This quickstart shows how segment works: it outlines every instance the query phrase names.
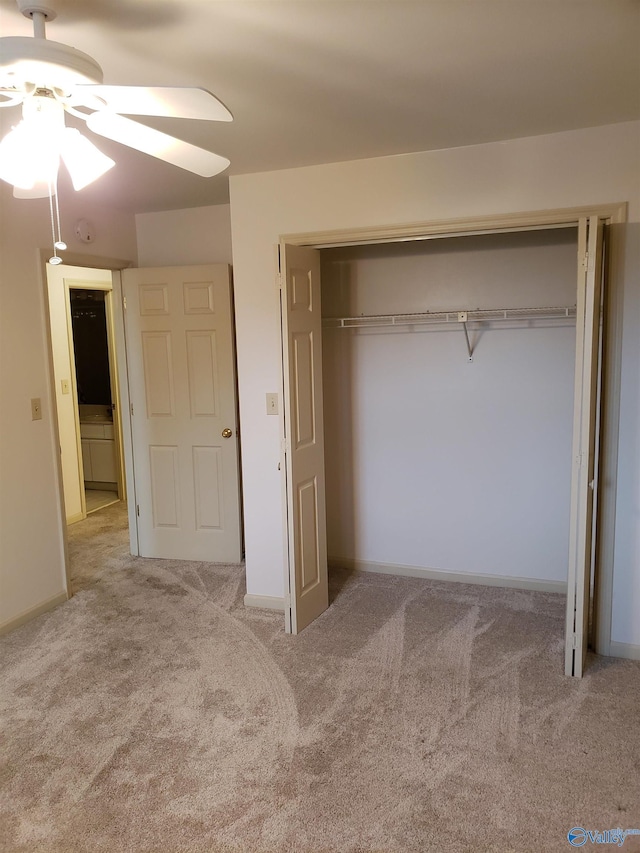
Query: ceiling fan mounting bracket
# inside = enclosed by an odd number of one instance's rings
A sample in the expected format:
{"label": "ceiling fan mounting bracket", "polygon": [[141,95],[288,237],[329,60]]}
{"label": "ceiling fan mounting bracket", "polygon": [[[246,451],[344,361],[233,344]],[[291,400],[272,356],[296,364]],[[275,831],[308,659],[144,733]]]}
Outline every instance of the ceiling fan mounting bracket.
{"label": "ceiling fan mounting bracket", "polygon": [[24,16],[33,19],[34,13],[37,14],[43,15],[45,20],[48,21],[54,20],[57,16],[57,12],[49,6],[42,3],[33,2],[33,0],[17,0],[17,4],[20,11]]}

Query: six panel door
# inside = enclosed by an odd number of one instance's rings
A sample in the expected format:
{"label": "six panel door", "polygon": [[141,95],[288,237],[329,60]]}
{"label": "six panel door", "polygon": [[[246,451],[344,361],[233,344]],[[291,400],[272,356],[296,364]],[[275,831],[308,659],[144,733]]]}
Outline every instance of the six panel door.
{"label": "six panel door", "polygon": [[130,393],[135,490],[138,518],[139,551],[141,556],[216,562],[240,562],[241,545],[235,367],[232,322],[230,273],[227,265],[202,266],[130,269],[123,272],[123,287],[126,300],[125,322]]}

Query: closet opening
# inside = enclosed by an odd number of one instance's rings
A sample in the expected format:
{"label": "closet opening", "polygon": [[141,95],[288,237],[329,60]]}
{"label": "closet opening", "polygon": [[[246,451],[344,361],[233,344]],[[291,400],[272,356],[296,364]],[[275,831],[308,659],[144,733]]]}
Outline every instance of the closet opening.
{"label": "closet opening", "polygon": [[328,564],[342,568],[562,592],[566,592],[570,509],[575,337],[577,227],[510,234],[447,237],[436,240],[321,249],[322,357]]}
{"label": "closet opening", "polygon": [[296,634],[327,607],[327,564],[365,570],[566,593],[565,673],[581,676],[589,633],[587,622],[592,601],[596,650],[606,654],[609,641],[615,496],[618,342],[621,302],[614,282],[619,245],[613,229],[604,265],[604,225],[625,221],[625,205],[528,214],[454,222],[282,236],[279,247],[283,358],[283,509],[286,534],[285,629]]}

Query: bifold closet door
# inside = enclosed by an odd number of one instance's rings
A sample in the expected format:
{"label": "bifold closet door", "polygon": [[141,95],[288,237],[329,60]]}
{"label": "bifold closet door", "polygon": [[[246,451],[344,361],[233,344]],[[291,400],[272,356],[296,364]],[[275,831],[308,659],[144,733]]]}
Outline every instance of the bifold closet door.
{"label": "bifold closet door", "polygon": [[597,216],[580,220],[579,227],[575,382],[570,531],[565,650],[565,673],[570,676],[582,677],[587,652],[591,570],[593,547],[593,510],[597,476],[595,464],[597,421],[600,319],[603,267],[603,225]]}
{"label": "bifold closet door", "polygon": [[320,258],[319,250],[282,244],[280,248],[282,333],[284,390],[285,469],[289,591],[285,598],[286,630],[296,634],[328,608],[328,592],[322,382]]}

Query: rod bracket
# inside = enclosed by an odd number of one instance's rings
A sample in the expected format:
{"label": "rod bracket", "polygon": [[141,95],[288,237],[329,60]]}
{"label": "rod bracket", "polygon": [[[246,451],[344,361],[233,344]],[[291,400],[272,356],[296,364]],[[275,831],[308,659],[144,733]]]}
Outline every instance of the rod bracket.
{"label": "rod bracket", "polygon": [[465,335],[468,352],[468,360],[470,363],[473,362],[473,350],[470,342],[467,325],[468,313],[467,311],[457,311],[458,322],[462,324]]}

